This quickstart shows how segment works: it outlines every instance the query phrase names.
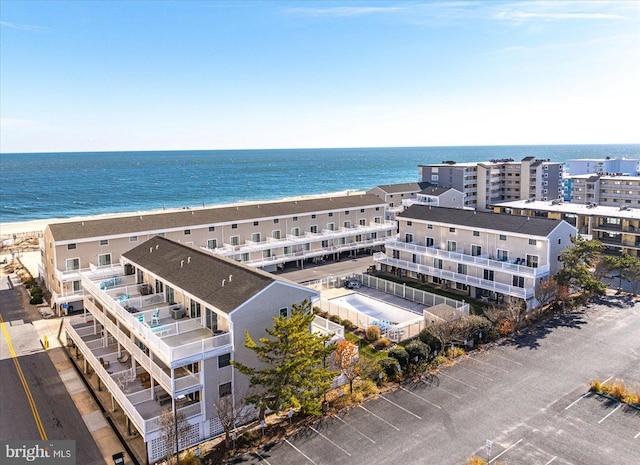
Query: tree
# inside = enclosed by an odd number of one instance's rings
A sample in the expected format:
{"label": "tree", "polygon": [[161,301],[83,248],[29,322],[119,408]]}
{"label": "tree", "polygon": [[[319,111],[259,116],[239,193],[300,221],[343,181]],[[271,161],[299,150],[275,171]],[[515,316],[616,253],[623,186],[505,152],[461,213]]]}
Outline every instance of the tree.
{"label": "tree", "polygon": [[245,346],[254,352],[261,363],[261,368],[250,367],[236,361],[232,362],[236,369],[250,378],[250,386],[262,389],[249,396],[246,401],[258,407],[262,419],[267,408],[276,411],[286,408],[300,406],[302,413],[321,415],[321,397],[328,389],[336,374],[328,369],[325,362],[336,347],[328,343],[330,336],[312,333],[310,329],[314,316],[310,301],[306,300],[299,305],[294,303],[290,317],[282,316],[274,319],[274,328],[265,330],[270,337],[259,338],[259,344],[255,342],[247,331]]}
{"label": "tree", "polygon": [[534,295],[540,306],[543,307],[547,305],[552,302],[556,295],[558,291],[558,285],[554,277],[550,277],[549,279],[545,280],[541,280],[535,287],[534,291]]}
{"label": "tree", "polygon": [[226,395],[213,402],[213,405],[221,423],[225,434],[225,445],[228,449],[231,444],[231,431],[238,425],[243,424],[251,418],[252,411],[246,404],[246,400],[249,396],[248,393],[234,400],[233,395]]}
{"label": "tree", "polygon": [[345,377],[349,380],[350,392],[353,393],[353,382],[360,374],[360,368],[358,365],[358,346],[352,342],[344,339],[337,343],[335,354],[334,356],[336,365]]}
{"label": "tree", "polygon": [[446,346],[456,338],[458,328],[455,322],[451,322],[442,320],[429,324],[425,329],[440,342],[440,352],[443,353]]}
{"label": "tree", "polygon": [[[617,270],[619,279],[618,289],[622,289],[622,280],[626,278],[630,280],[640,273],[640,259],[631,256],[627,254],[623,254],[619,256],[606,255],[603,260],[605,269],[609,272]],[[636,293],[637,283],[637,278],[634,288],[634,294]]]}
{"label": "tree", "polygon": [[158,422],[160,429],[160,435],[165,443],[167,451],[167,457],[170,461],[173,459],[176,449],[176,427],[177,429],[179,440],[184,442],[189,428],[189,424],[184,413],[179,410],[174,417],[174,413],[170,407],[162,413],[158,418]]}
{"label": "tree", "polygon": [[557,273],[556,277],[558,284],[583,291],[586,295],[603,295],[607,285],[597,278],[594,273],[598,262],[600,259],[605,246],[602,242],[593,239],[585,240],[579,235],[571,238],[573,245],[568,247],[561,253],[560,260],[563,265],[562,269]]}

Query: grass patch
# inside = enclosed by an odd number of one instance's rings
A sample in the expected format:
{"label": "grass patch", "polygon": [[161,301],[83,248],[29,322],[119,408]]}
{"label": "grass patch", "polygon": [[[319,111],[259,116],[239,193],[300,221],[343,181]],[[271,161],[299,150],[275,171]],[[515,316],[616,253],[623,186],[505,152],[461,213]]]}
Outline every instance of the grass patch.
{"label": "grass patch", "polygon": [[365,340],[352,333],[345,332],[345,339],[346,339],[358,345],[359,350],[359,354],[365,357],[378,361],[387,358],[387,353],[378,351],[374,348]]}

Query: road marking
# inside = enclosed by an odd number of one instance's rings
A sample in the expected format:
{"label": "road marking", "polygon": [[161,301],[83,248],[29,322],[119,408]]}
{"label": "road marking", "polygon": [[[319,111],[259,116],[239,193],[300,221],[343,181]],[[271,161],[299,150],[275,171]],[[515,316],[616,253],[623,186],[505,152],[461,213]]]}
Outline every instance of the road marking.
{"label": "road marking", "polygon": [[555,457],[552,457],[549,461],[545,463],[545,465],[549,465],[552,462],[557,458],[557,456],[553,456]]}
{"label": "road marking", "polygon": [[477,388],[473,386],[448,375],[444,374],[445,373],[440,373],[440,375],[444,376],[458,382],[475,390],[477,390]]}
{"label": "road marking", "polygon": [[337,416],[333,417],[337,419],[346,425],[354,430],[366,439],[370,441],[371,443],[375,444],[375,441],[373,440],[363,433],[356,428],[349,424],[344,421],[343,419],[336,415]]}
{"label": "road marking", "polygon": [[599,424],[603,422],[603,421],[620,408],[621,408],[623,404],[621,402],[615,409],[610,412],[597,423]]}
{"label": "road marking", "polygon": [[608,378],[608,379],[601,383],[603,385],[609,381],[614,377],[612,376]]}
{"label": "road marking", "polygon": [[316,433],[346,454],[347,456],[351,457],[351,454],[344,449],[333,441],[320,432],[314,428],[310,426],[309,428]]}
{"label": "road marking", "polygon": [[524,365],[520,362],[518,362],[509,358],[502,356],[496,353],[495,353],[491,355],[493,355],[506,360],[513,363],[517,364],[521,366],[523,366]]}
{"label": "road marking", "polygon": [[481,373],[458,365],[459,368],[463,370],[467,371],[478,376],[484,377],[485,378],[490,381],[494,381],[493,378],[492,378]]}
{"label": "road marking", "polygon": [[635,437],[634,435],[634,439],[638,439],[636,438],[640,437],[640,431],[638,434],[637,433]]}
{"label": "road marking", "polygon": [[567,410],[581,400],[591,394],[591,391],[588,392],[584,394],[579,398],[570,404],[569,406],[565,407],[565,410]]}
{"label": "road marking", "polygon": [[388,402],[415,417],[420,420],[421,420],[421,417],[412,412],[398,404],[392,401],[381,395],[379,397],[384,400]]}
{"label": "road marking", "polygon": [[18,375],[20,379],[28,401],[29,402],[36,425],[42,440],[47,440],[48,438],[32,395],[30,389],[22,371],[21,367],[14,349],[5,323],[1,315],[0,316],[0,326],[5,337],[10,354],[12,358]]}
{"label": "road marking", "polygon": [[434,403],[433,403],[426,399],[412,392],[401,386],[400,389],[414,396],[435,407],[439,409],[441,409],[442,408],[438,405]]}
{"label": "road marking", "polygon": [[361,405],[359,405],[359,407],[369,413],[383,422],[388,425],[395,429],[395,430],[400,431],[400,429],[393,425],[374,413],[367,409]]}
{"label": "road marking", "polygon": [[260,460],[260,461],[264,461],[267,465],[271,465],[266,459],[257,452],[254,452],[255,456],[256,454]]}
{"label": "road marking", "polygon": [[461,397],[454,394],[436,385],[426,381],[425,379],[421,379],[420,381],[424,384],[429,387],[434,387],[432,388],[438,389],[458,399],[461,399]]}
{"label": "road marking", "polygon": [[502,455],[519,444],[519,443],[524,440],[522,438],[506,449],[488,462],[488,464],[490,464]]}
{"label": "road marking", "polygon": [[502,368],[491,364],[480,360],[476,358],[469,356],[468,359],[494,368],[502,371],[506,373],[509,371]]}
{"label": "road marking", "polygon": [[285,442],[291,446],[292,448],[298,452],[309,461],[313,464],[315,465],[319,465],[315,462],[303,452],[298,448],[291,443],[288,439],[285,439]]}

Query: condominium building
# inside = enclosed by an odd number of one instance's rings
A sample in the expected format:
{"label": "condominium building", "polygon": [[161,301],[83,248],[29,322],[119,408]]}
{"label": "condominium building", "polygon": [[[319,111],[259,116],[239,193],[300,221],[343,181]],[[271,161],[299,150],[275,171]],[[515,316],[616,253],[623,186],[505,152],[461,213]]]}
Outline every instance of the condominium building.
{"label": "condominium building", "polygon": [[640,208],[618,207],[570,203],[557,201],[551,202],[535,202],[513,201],[494,205],[494,211],[508,214],[561,219],[576,227],[579,233],[585,237],[596,239],[604,243],[606,253],[617,254],[626,254],[636,257],[640,257]]}
{"label": "condominium building", "polygon": [[545,160],[539,160],[534,157],[524,157],[521,162],[516,162],[511,159],[490,160],[486,162],[458,163],[454,161],[445,161],[439,164],[419,165],[420,176],[423,182],[429,182],[438,187],[449,187],[462,191],[465,197],[464,207],[482,210],[490,210],[490,205],[500,201],[523,199],[550,200],[560,198],[562,194],[562,164]]}
{"label": "condominium building", "polygon": [[418,193],[431,185],[427,182],[412,182],[408,183],[404,183],[380,185],[367,190],[367,194],[374,195],[383,201],[386,205],[386,220],[393,220],[396,214],[400,213],[404,209],[403,205],[403,201],[407,199],[416,199]]}
{"label": "condominium building", "polygon": [[[232,368],[231,361],[236,360],[250,366],[258,366],[255,354],[244,346],[246,331],[256,340],[265,336],[265,328],[273,327],[273,318],[291,313],[292,305],[320,297],[315,291],[206,251],[156,236],[122,254],[118,265],[108,270],[93,268],[79,272],[83,294],[84,314],[65,319],[65,331],[68,345],[84,360],[84,370],[94,372],[112,396],[112,409],[120,409],[126,417],[130,432],[137,431],[144,442],[148,463],[155,463],[167,454],[166,435],[160,418],[167,412],[179,411],[186,419],[188,426],[181,436],[180,450],[224,432],[214,404],[220,399],[230,395],[236,403],[249,386],[249,379]],[[342,337],[344,328],[327,320],[316,318],[310,330]]]}
{"label": "condominium building", "polygon": [[565,195],[565,199],[576,204],[584,204],[623,207],[640,208],[640,176],[633,176],[602,174],[586,174],[584,175],[568,176],[565,181],[565,184],[570,185],[570,195]]}
{"label": "condominium building", "polygon": [[560,253],[570,243],[570,238],[576,234],[576,229],[565,221],[545,218],[517,216],[459,209],[413,205],[397,216],[400,234],[396,240],[389,240],[386,245],[386,253],[377,253],[373,259],[386,270],[421,281],[435,284],[475,299],[499,302],[522,298],[530,308],[536,304],[534,292],[536,285],[554,275],[561,267],[559,260]]}
{"label": "condominium building", "polygon": [[589,174],[598,174],[613,173],[632,176],[640,175],[640,159],[629,159],[625,157],[617,158],[606,157],[598,159],[572,159],[564,162],[564,172],[570,176]]}
{"label": "condominium building", "polygon": [[118,266],[121,255],[153,236],[165,237],[187,245],[191,245],[266,271],[273,271],[292,262],[301,268],[306,262],[323,259],[338,259],[343,255],[381,250],[387,237],[395,233],[395,222],[385,220],[385,203],[373,195],[357,195],[329,196],[297,200],[246,204],[212,208],[195,209],[50,224],[46,227],[40,244],[41,252],[40,276],[52,294],[52,305],[58,308],[72,307],[76,310],[82,308],[82,298],[80,273],[85,270],[107,271],[113,266]]}

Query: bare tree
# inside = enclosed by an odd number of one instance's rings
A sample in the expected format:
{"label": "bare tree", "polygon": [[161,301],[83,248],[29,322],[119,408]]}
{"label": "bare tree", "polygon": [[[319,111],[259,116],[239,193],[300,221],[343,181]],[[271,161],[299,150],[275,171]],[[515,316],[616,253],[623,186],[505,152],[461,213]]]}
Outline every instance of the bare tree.
{"label": "bare tree", "polygon": [[334,359],[337,366],[345,377],[349,380],[350,392],[353,393],[353,382],[360,374],[360,369],[358,365],[359,355],[358,346],[352,342],[345,339],[338,341],[335,353],[334,354]]}
{"label": "bare tree", "polygon": [[441,353],[444,352],[445,347],[455,339],[456,339],[458,330],[456,322],[451,322],[442,320],[429,324],[425,329],[436,338],[440,342],[441,346]]}
{"label": "bare tree", "polygon": [[232,395],[225,395],[214,402],[213,405],[219,418],[225,433],[225,445],[227,449],[231,446],[231,433],[235,427],[243,424],[249,420],[255,411],[247,404],[246,400],[251,394],[248,392],[237,398],[235,403]]}
{"label": "bare tree", "polygon": [[183,412],[178,411],[174,418],[174,412],[170,408],[166,410],[159,416],[158,421],[160,428],[160,434],[166,445],[167,451],[167,458],[171,461],[174,457],[176,449],[176,428],[177,430],[179,440],[184,442],[186,438],[186,434],[189,428],[189,424]]}
{"label": "bare tree", "polygon": [[551,302],[555,298],[558,291],[558,287],[557,283],[553,277],[551,277],[547,280],[543,280],[538,283],[535,287],[534,291],[534,295],[540,306],[543,307]]}

